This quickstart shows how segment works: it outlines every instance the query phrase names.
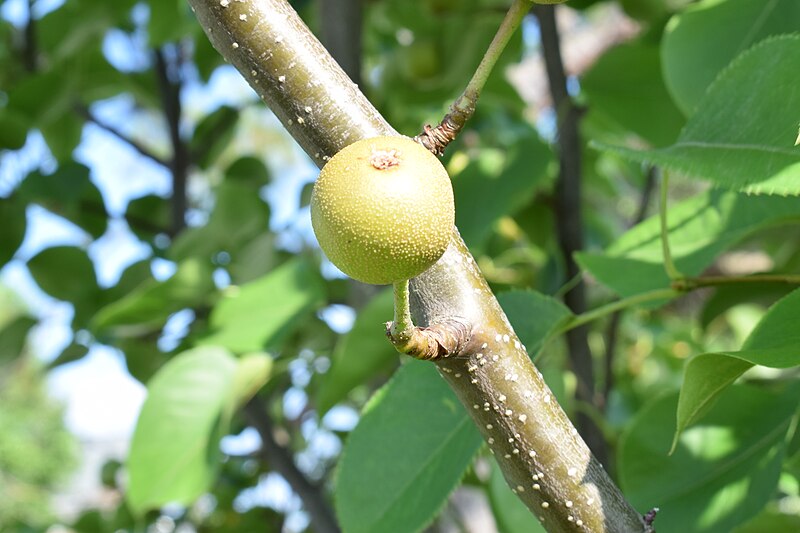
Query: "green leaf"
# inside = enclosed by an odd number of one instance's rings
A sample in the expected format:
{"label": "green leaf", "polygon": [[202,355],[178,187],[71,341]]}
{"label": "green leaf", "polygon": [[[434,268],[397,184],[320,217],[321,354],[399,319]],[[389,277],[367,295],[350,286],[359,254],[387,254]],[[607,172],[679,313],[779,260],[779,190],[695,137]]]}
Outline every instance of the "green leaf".
{"label": "green leaf", "polygon": [[768,511],[762,513],[741,527],[735,529],[735,533],[752,533],[781,532],[800,531],[800,517],[796,514],[784,514],[777,511]]}
{"label": "green leaf", "polygon": [[481,246],[491,232],[493,224],[501,217],[513,214],[528,203],[532,194],[548,175],[547,171],[554,158],[548,146],[535,135],[527,135],[519,140],[519,143],[508,149],[483,148],[476,160],[472,161],[460,172],[453,176],[455,202],[458,207],[456,214],[456,224],[466,243],[472,248]]}
{"label": "green leaf", "polygon": [[740,351],[701,354],[691,359],[687,364],[677,410],[677,427],[675,437],[676,442],[681,432],[699,417],[727,386],[756,364],[772,368],[788,368],[800,365],[800,290],[796,290],[772,306],[749,336]]}
{"label": "green leaf", "polygon": [[268,230],[270,212],[269,207],[258,195],[256,190],[248,184],[235,181],[225,181],[215,189],[216,196],[214,208],[207,223],[202,227],[189,228],[178,236],[170,250],[170,257],[179,261],[189,257],[199,257],[209,260],[214,259],[219,252],[226,251],[232,256]]}
{"label": "green leaf", "polygon": [[208,115],[197,125],[190,143],[190,150],[196,162],[201,169],[206,169],[215,162],[218,157],[228,145],[233,138],[239,115],[239,110],[229,106],[221,106]]}
{"label": "green leaf", "polygon": [[499,294],[497,298],[513,327],[529,354],[535,354],[550,333],[573,316],[569,310],[564,304],[552,297],[533,291],[512,291]]}
{"label": "green leaf", "polygon": [[745,303],[754,303],[767,308],[781,298],[787,295],[794,288],[786,283],[776,282],[765,282],[741,285],[719,286],[705,302],[699,317],[699,322],[702,328],[707,329],[716,318],[735,306]]}
{"label": "green leaf", "polygon": [[[220,461],[219,439],[227,432],[233,409],[253,394],[257,388],[266,381],[270,365],[265,355],[255,355],[239,360],[220,347],[203,347],[186,352],[174,358],[161,369],[148,384],[148,395],[137,422],[127,463],[129,482],[126,498],[133,512],[140,515],[146,511],[170,503],[189,504],[209,488],[217,472]],[[248,380],[242,380],[242,372],[250,374]]]}
{"label": "green leaf", "polygon": [[[669,242],[673,258],[679,271],[689,276],[698,275],[721,253],[754,232],[771,226],[800,221],[800,201],[788,198],[751,196],[711,189],[668,209]],[[623,296],[630,296],[652,290],[669,287],[670,282],[664,270],[658,215],[641,223],[627,232],[602,253],[587,252],[576,254],[577,261],[602,283]]]}
{"label": "green leaf", "polygon": [[433,365],[426,362],[410,361],[401,368],[390,382],[373,397],[354,431],[350,435],[341,458],[336,483],[336,509],[343,530],[349,533],[410,533],[418,531],[432,520],[459,482],[482,441],[471,420]]}
{"label": "green leaf", "polygon": [[133,337],[120,339],[115,345],[124,353],[126,367],[131,376],[140,382],[146,384],[169,359],[167,354],[159,350],[155,340],[142,340]]}
{"label": "green leaf", "polygon": [[644,41],[620,45],[605,52],[580,81],[582,91],[586,93],[590,116],[597,114],[605,117],[625,132],[633,132],[653,146],[662,146],[674,141],[678,135],[685,121],[666,89],[661,72],[661,63],[658,47]]}
{"label": "green leaf", "polygon": [[169,228],[171,212],[169,201],[166,199],[154,194],[148,194],[129,201],[125,214],[125,218],[131,230],[140,238],[144,240],[149,240],[159,233],[165,233]]}
{"label": "green leaf", "polygon": [[544,528],[528,508],[510,489],[494,459],[491,460],[492,468],[489,481],[488,494],[500,532],[507,533],[546,533]]}
{"label": "green leaf", "polygon": [[[800,4],[794,0],[704,0],[689,7],[670,21],[666,29],[661,47],[666,81],[670,91],[678,104],[688,116],[695,109],[702,109],[701,99],[720,71],[740,53],[768,36],[800,31]],[[708,45],[710,35],[713,35],[713,46]]]}
{"label": "green leaf", "polygon": [[171,41],[179,41],[184,37],[191,34],[196,22],[191,16],[188,4],[181,0],[148,0],[147,4],[150,6],[150,20],[148,25],[149,45],[153,47],[160,46]]}
{"label": "green leaf", "polygon": [[225,170],[225,180],[241,182],[249,185],[255,189],[260,187],[269,183],[271,178],[269,172],[263,162],[259,158],[248,156],[237,159]]}
{"label": "green leaf", "polygon": [[221,345],[235,352],[258,351],[275,345],[289,334],[303,316],[312,311],[325,300],[325,287],[317,271],[302,258],[297,258],[283,265],[262,278],[241,286],[231,286],[212,311],[210,318],[210,334],[200,341],[203,345]]}
{"label": "green leaf", "polygon": [[697,533],[728,531],[757,514],[771,497],[776,487],[785,450],[785,440],[797,407],[799,390],[795,387],[781,394],[767,392],[753,387],[735,386],[726,390],[701,423],[685,431],[680,437],[675,453],[668,456],[669,444],[675,427],[674,414],[677,404],[677,394],[669,394],[650,403],[639,412],[621,438],[619,452],[619,472],[622,489],[633,506],[638,509],[660,508],[657,520],[659,531],[691,531]]}
{"label": "green leaf", "polygon": [[5,363],[11,361],[21,355],[24,348],[29,331],[33,326],[37,324],[37,320],[27,316],[20,316],[0,328],[0,367]]}
{"label": "green leaf", "polygon": [[210,264],[197,260],[190,259],[181,263],[173,276],[164,281],[159,282],[151,278],[143,282],[136,288],[118,300],[100,309],[94,317],[91,325],[93,330],[102,334],[110,331],[119,336],[137,336],[158,330],[171,314],[182,309],[203,305],[215,290]]}
{"label": "green leaf", "polygon": [[42,290],[57,299],[78,304],[85,301],[93,295],[99,293],[96,276],[93,264],[85,251],[80,248],[69,246],[56,246],[44,250],[29,260],[27,265],[34,279]]}
{"label": "green leaf", "polygon": [[388,342],[384,334],[384,323],[393,318],[393,289],[386,289],[372,298],[368,304],[358,312],[358,316],[351,331],[340,339],[331,357],[332,365],[321,383],[317,398],[318,410],[321,416],[342,399],[354,388],[378,373],[387,370],[398,363],[398,354],[393,345]]}
{"label": "green leaf", "polygon": [[24,146],[27,139],[29,122],[23,117],[16,113],[12,110],[4,108],[0,108],[0,149],[15,150],[21,149]]}
{"label": "green leaf", "polygon": [[99,190],[91,181],[89,168],[79,163],[68,162],[60,165],[54,173],[46,175],[36,171],[28,175],[19,188],[19,196],[26,202],[38,203],[50,211],[66,218],[86,231],[94,238],[98,238],[106,231],[108,216],[102,195]]}
{"label": "green leaf", "polygon": [[26,228],[26,222],[25,203],[16,198],[0,198],[0,227],[3,228],[0,232],[0,268],[11,260],[24,239]]}
{"label": "green leaf", "polygon": [[52,369],[62,365],[77,361],[87,355],[89,350],[88,347],[73,342],[66,347],[56,358],[47,365],[47,369]]}
{"label": "green leaf", "polygon": [[655,165],[708,180],[718,186],[759,194],[800,195],[800,147],[793,144],[797,135],[798,115],[790,110],[800,109],[800,91],[796,90],[796,72],[800,71],[800,36],[783,36],[766,40],[741,55],[722,72],[698,105],[698,110],[689,120],[675,144],[662,149],[643,151],[600,144],[601,148],[612,151],[632,160]]}

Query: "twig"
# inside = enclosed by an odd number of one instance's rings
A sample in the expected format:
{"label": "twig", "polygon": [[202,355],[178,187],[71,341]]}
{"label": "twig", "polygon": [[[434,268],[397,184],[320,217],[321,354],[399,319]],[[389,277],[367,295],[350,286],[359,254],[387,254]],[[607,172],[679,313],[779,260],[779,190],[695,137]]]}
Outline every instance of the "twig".
{"label": "twig", "polygon": [[[580,274],[580,269],[572,256],[583,248],[583,226],[581,212],[582,165],[581,156],[581,143],[578,124],[582,111],[574,104],[567,91],[567,81],[560,50],[560,44],[553,6],[536,6],[534,10],[540,25],[542,48],[551,94],[558,117],[558,146],[560,165],[559,177],[556,186],[556,222],[559,244],[566,268],[566,278],[570,279]],[[592,356],[588,342],[588,329],[581,327],[568,331],[566,338],[571,367],[577,378],[576,399],[596,406],[594,373]],[[602,433],[593,421],[584,414],[578,413],[578,426],[593,452],[603,462],[607,456],[606,443]],[[579,314],[587,310],[584,284],[580,284],[564,294],[564,302],[573,313]]]}
{"label": "twig", "polygon": [[33,5],[35,0],[28,0],[27,5],[27,12],[28,16],[24,31],[23,65],[28,72],[36,72],[38,65],[38,54],[37,31],[36,19],[33,13]]}
{"label": "twig", "polygon": [[76,112],[87,121],[97,126],[115,137],[129,146],[141,155],[151,160],[164,167],[169,168],[170,163],[160,158],[139,142],[129,137],[114,127],[102,121],[92,113],[90,109],[85,106],[79,104],[74,107]]}
{"label": "twig", "polygon": [[176,59],[172,65],[168,65],[163,49],[155,49],[154,54],[157,80],[161,95],[163,109],[168,126],[173,153],[169,167],[172,173],[171,222],[170,235],[176,235],[186,226],[185,217],[187,208],[186,191],[188,172],[190,163],[188,149],[180,132],[180,126],[182,110],[181,99],[181,87],[180,60]]}
{"label": "twig", "polygon": [[[621,310],[613,313],[610,318],[605,334],[604,375],[604,380],[602,392],[599,399],[600,406],[604,411],[607,406],[608,398],[614,386],[614,358],[618,337],[618,333],[622,312]],[[645,181],[637,211],[628,227],[633,227],[642,222],[646,217],[650,200],[656,181],[656,172],[655,167],[651,166],[646,173]]]}
{"label": "twig", "polygon": [[474,113],[478,99],[496,63],[513,35],[530,9],[531,0],[515,0],[509,9],[497,32],[473,75],[462,94],[452,104],[448,113],[436,127],[426,125],[423,132],[416,137],[417,141],[437,156],[441,156],[449,143],[453,141]]}
{"label": "twig", "polygon": [[660,194],[659,212],[660,230],[664,267],[668,277],[674,281],[680,280],[684,277],[677,268],[672,258],[669,243],[668,212],[667,214],[668,202],[669,176],[667,172],[663,170]]}
{"label": "twig", "polygon": [[290,452],[278,444],[274,437],[274,425],[267,411],[259,399],[255,397],[246,404],[243,411],[250,424],[258,431],[262,441],[261,453],[272,468],[282,476],[301,499],[310,518],[314,531],[321,533],[339,533],[340,529],[328,504],[323,497],[321,488],[311,483],[297,467]]}
{"label": "twig", "polygon": [[698,288],[736,284],[765,283],[783,283],[791,285],[800,285],[800,275],[786,274],[752,274],[754,275],[736,276],[711,276],[689,277],[673,281],[672,286],[675,290],[684,291],[690,291]]}

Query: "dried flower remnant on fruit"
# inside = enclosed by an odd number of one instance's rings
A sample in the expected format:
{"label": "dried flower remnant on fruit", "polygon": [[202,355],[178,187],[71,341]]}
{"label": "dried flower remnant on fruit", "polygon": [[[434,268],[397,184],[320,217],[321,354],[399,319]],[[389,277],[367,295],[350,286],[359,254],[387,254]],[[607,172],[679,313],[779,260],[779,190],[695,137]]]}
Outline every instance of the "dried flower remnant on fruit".
{"label": "dried flower remnant on fruit", "polygon": [[385,170],[392,167],[400,165],[400,151],[393,149],[388,150],[375,150],[370,157],[370,164],[375,168],[379,170]]}

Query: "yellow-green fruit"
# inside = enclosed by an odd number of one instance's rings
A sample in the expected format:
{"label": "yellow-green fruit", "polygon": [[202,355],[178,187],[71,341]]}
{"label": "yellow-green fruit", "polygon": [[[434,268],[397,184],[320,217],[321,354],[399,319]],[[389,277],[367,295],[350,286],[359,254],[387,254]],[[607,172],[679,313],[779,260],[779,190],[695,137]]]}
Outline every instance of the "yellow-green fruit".
{"label": "yellow-green fruit", "polygon": [[310,205],[313,228],[322,249],[332,263],[349,276],[363,282],[375,284],[388,284],[415,277],[435,263],[445,251],[452,235],[454,222],[454,204],[452,188],[447,172],[437,158],[418,143],[406,137],[387,136],[365,139],[348,146],[335,155],[323,168],[313,190]]}

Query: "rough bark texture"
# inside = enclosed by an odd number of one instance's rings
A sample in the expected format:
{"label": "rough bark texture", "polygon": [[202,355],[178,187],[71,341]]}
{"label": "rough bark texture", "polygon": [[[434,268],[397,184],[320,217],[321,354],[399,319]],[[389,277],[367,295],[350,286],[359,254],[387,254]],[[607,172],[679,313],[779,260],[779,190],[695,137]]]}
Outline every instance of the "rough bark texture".
{"label": "rough bark texture", "polygon": [[[641,517],[627,502],[582,441],[532,363],[458,233],[454,232],[450,247],[435,266],[411,282],[412,314],[420,327],[457,318],[472,325],[470,341],[456,357],[438,359],[436,364],[474,419],[498,459],[507,481],[550,532],[648,532]],[[329,56],[285,1],[189,0],[214,46],[242,73],[318,165],[345,146],[361,138],[395,133]]]}

